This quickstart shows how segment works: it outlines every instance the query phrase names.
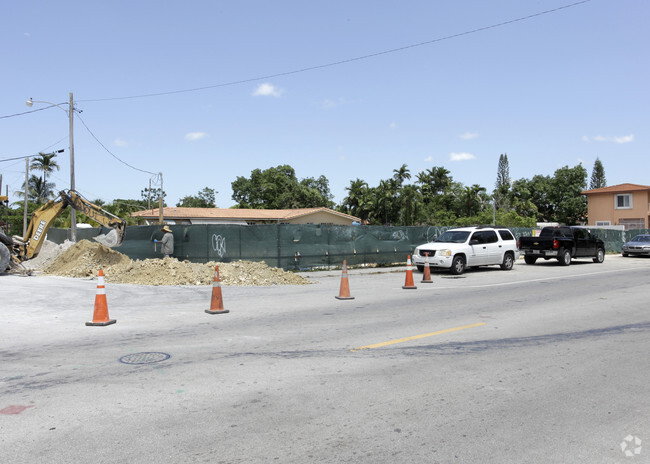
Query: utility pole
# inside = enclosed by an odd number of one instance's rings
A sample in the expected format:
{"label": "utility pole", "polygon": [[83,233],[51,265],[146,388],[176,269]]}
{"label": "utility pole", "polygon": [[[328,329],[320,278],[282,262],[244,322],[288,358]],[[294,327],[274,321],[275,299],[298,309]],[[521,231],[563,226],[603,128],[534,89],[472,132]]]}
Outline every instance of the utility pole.
{"label": "utility pole", "polygon": [[[60,104],[50,103],[52,102],[34,100],[31,98],[25,102],[28,107],[32,107],[34,102],[45,103],[55,106],[67,113],[69,120],[69,138],[70,160],[70,189],[75,191],[74,150],[73,124],[74,116],[74,107],[73,94],[71,91],[69,94],[68,110],[63,109]],[[76,212],[74,208],[71,208],[71,240],[76,243]]]}
{"label": "utility pole", "polygon": [[23,238],[27,237],[26,236],[27,230],[27,222],[28,200],[28,190],[29,168],[29,157],[27,157],[26,160],[25,184],[24,191],[24,207],[23,230]]}
{"label": "utility pole", "polygon": [[163,209],[163,203],[164,205],[163,196],[163,179],[162,172],[159,172],[160,180],[160,185],[159,206],[159,222],[162,226],[164,220]]}
{"label": "utility pole", "polygon": [[[73,93],[69,92],[69,106],[68,110],[69,122],[69,131],[70,165],[70,186],[71,190],[75,191],[75,180],[74,157],[74,145],[73,130],[74,110]],[[74,244],[76,241],[76,210],[71,206],[71,240]]]}

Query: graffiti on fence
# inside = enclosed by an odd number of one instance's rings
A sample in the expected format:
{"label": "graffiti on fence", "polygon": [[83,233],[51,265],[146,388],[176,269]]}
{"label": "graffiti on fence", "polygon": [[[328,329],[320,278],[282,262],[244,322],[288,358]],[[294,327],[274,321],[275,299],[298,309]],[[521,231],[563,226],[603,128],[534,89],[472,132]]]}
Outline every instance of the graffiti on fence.
{"label": "graffiti on fence", "polygon": [[212,246],[213,250],[217,253],[220,258],[223,258],[226,253],[226,242],[225,238],[220,235],[214,234],[212,236]]}

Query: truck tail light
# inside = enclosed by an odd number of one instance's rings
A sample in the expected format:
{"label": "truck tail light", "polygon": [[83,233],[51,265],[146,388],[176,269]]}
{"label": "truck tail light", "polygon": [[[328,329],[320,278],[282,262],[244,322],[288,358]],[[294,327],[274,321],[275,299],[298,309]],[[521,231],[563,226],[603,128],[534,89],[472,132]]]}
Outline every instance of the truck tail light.
{"label": "truck tail light", "polygon": [[517,243],[517,246],[520,250],[521,246],[521,239],[520,237]]}
{"label": "truck tail light", "polygon": [[559,249],[559,241],[555,239],[553,241],[553,249]]}

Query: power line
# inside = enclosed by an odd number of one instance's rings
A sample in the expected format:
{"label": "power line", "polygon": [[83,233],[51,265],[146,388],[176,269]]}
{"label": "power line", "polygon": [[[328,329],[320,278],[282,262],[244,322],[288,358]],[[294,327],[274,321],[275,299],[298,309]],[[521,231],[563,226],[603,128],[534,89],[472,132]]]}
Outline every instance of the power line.
{"label": "power line", "polygon": [[29,111],[13,114],[12,115],[0,116],[0,119],[4,119],[14,117],[20,116],[45,110],[46,110],[54,107],[58,105],[52,105],[42,108],[34,109]]}
{"label": "power line", "polygon": [[194,92],[211,89],[242,84],[256,81],[270,79],[332,67],[394,53],[401,52],[406,50],[436,43],[509,25],[515,23],[532,19],[541,16],[580,5],[593,0],[582,0],[577,2],[510,20],[462,32],[439,38],[373,53],[356,57],[279,73],[266,75],[234,81],[200,87],[170,91],[109,98],[79,100],[79,102],[96,102],[120,100],[143,98]]}
{"label": "power line", "polygon": [[153,176],[157,176],[159,174],[148,171],[137,168],[124,161],[111,152],[95,135],[88,127],[85,122],[80,115],[77,115],[77,118],[81,121],[83,125],[90,134],[97,142],[101,147],[113,157],[120,162],[134,170],[153,175]]}
{"label": "power line", "polygon": [[[39,156],[38,155],[31,155],[26,155],[17,157],[9,158],[4,158],[0,159],[0,162],[19,160],[36,156]],[[67,136],[39,151],[39,153],[42,153],[54,146],[59,144],[60,143],[67,138]]]}

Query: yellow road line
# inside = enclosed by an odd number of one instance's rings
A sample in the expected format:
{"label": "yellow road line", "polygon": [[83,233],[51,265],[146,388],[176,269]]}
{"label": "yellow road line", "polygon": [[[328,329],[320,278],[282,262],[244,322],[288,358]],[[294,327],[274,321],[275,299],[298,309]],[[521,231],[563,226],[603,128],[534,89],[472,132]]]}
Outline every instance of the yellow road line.
{"label": "yellow road line", "polygon": [[443,334],[467,329],[482,326],[488,324],[483,322],[442,330],[438,331],[424,334],[417,335],[389,341],[364,346],[351,349],[350,351],[357,351],[361,350],[377,348],[419,339]]}

